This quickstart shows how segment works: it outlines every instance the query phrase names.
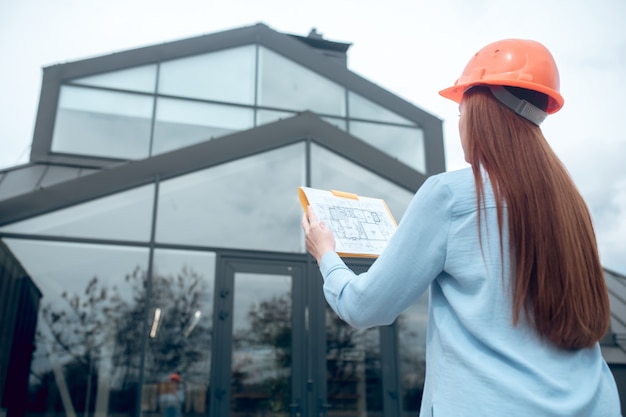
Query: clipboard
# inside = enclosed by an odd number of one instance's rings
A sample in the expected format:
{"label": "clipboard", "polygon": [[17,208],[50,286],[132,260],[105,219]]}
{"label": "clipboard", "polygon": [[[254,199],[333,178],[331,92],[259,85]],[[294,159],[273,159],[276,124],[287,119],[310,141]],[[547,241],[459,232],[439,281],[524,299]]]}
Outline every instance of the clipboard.
{"label": "clipboard", "polygon": [[336,250],[340,257],[378,258],[397,229],[397,224],[385,201],[379,198],[360,196],[353,193],[335,190],[324,190],[307,187],[298,187],[299,199],[302,207],[306,214],[308,206],[312,206],[320,221],[324,222],[332,231],[336,242]]}

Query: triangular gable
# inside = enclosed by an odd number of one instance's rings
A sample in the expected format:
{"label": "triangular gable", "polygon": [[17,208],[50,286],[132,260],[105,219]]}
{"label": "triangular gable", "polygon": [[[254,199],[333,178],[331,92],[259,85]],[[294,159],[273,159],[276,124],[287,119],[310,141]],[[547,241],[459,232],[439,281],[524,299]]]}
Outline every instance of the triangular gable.
{"label": "triangular gable", "polygon": [[95,165],[106,166],[110,161],[93,158],[77,157],[58,154],[50,155],[49,152],[61,84],[74,78],[94,76],[98,76],[104,73],[140,67],[145,65],[254,44],[259,44],[305,67],[398,115],[414,122],[424,130],[426,153],[428,157],[429,172],[441,172],[445,168],[441,120],[392,94],[375,84],[352,72],[338,60],[321,53],[296,37],[277,32],[260,23],[252,26],[156,45],[125,51],[99,57],[52,66],[45,68],[39,108],[35,128],[31,157],[31,161],[45,161],[61,163],[76,163],[80,161],[88,161]]}

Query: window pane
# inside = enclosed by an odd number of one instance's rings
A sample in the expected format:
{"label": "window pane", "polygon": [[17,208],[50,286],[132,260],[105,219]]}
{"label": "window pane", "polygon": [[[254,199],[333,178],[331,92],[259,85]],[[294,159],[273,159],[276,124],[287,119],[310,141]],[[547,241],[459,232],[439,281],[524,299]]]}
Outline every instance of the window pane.
{"label": "window pane", "polygon": [[162,63],[160,68],[158,93],[177,96],[238,103],[250,105],[254,105],[255,45],[246,46]]}
{"label": "window pane", "polygon": [[338,118],[326,117],[322,117],[323,120],[328,123],[344,131],[347,131],[347,123],[346,119]]}
{"label": "window pane", "polygon": [[[297,113],[289,112],[266,110],[257,110],[257,125],[265,124],[295,116]],[[320,117],[325,121],[330,124],[342,130],[347,131],[347,123],[346,119],[341,118],[329,117]]]}
{"label": "window pane", "polygon": [[269,152],[242,159],[162,182],[160,187],[156,238],[159,242],[174,243],[244,249],[294,252],[302,248],[301,237],[298,233],[302,213],[297,196],[297,189],[305,181],[304,144],[300,143]]}
{"label": "window pane", "polygon": [[402,415],[407,417],[419,414],[423,391],[425,375],[425,368],[426,334],[428,310],[428,293],[425,293],[417,302],[403,312],[396,321],[398,332],[399,354],[399,367],[402,402]]}
{"label": "window pane", "polygon": [[425,156],[423,131],[418,128],[405,127],[385,125],[383,124],[350,121],[349,130],[351,134],[376,147],[386,153],[396,158],[400,161],[422,173],[426,173],[426,161]]}
{"label": "window pane", "polygon": [[297,64],[266,48],[260,48],[259,66],[258,105],[297,111],[309,110],[323,114],[339,116],[345,116],[345,88],[319,75],[308,69]]}
{"label": "window pane", "polygon": [[52,143],[52,151],[57,152],[125,159],[137,159],[147,157],[149,144],[153,102],[153,97],[97,90],[79,87],[63,86],[61,90]]}
{"label": "window pane", "polygon": [[154,193],[154,185],[149,185],[101,198],[92,201],[56,211],[2,227],[1,231],[6,232],[43,235],[143,241],[149,241]]}
{"label": "window pane", "polygon": [[234,284],[233,338],[231,370],[231,416],[288,416],[290,411],[292,355],[291,348],[292,322],[291,318],[292,276],[255,273],[235,273]]}
{"label": "window pane", "polygon": [[[146,356],[142,408],[145,413],[155,413],[154,415],[170,415],[167,411],[179,411],[172,415],[185,416],[207,414],[211,360],[213,320],[213,302],[215,275],[215,252],[195,252],[157,249],[154,253],[154,262],[152,286],[152,294],[149,317],[151,321]],[[175,374],[179,376],[180,382],[176,380]]]}
{"label": "window pane", "polygon": [[386,180],[374,173],[347,160],[340,156],[317,145],[313,144],[311,148],[312,161],[311,176],[311,187],[330,190],[331,189],[349,192],[371,197],[381,198],[385,200],[397,223],[409,205],[414,193],[396,185]]}
{"label": "window pane", "polygon": [[352,328],[342,320],[326,304],[326,349],[327,387],[328,417],[359,416],[382,416],[383,402],[382,373],[379,328],[361,329]]}
{"label": "window pane", "polygon": [[134,416],[140,367],[141,347],[146,305],[145,276],[147,269],[148,249],[138,248],[75,244],[13,239],[7,239],[6,243],[30,275],[42,294],[29,379],[29,395],[26,407],[27,415],[41,417],[60,413],[67,415],[101,415]]}
{"label": "window pane", "polygon": [[280,111],[265,110],[259,109],[257,111],[256,122],[257,126],[270,123],[281,119],[285,119],[291,117],[292,117],[296,114],[292,112]]}
{"label": "window pane", "polygon": [[14,169],[0,176],[0,182],[2,186],[0,188],[0,201],[11,198],[17,195],[23,194],[34,189],[38,184],[44,173],[48,170],[48,166],[43,164],[39,165],[27,165]]}
{"label": "window pane", "polygon": [[70,80],[73,84],[77,84],[134,91],[150,93],[154,93],[156,85],[156,65],[149,65],[120,71],[116,71],[92,76]]}
{"label": "window pane", "polygon": [[253,127],[253,110],[239,107],[172,99],[158,99],[153,148],[153,154],[158,154],[212,139],[235,131],[248,129]]}
{"label": "window pane", "polygon": [[414,123],[407,119],[351,91],[349,91],[349,118],[366,119],[375,121],[413,125]]}

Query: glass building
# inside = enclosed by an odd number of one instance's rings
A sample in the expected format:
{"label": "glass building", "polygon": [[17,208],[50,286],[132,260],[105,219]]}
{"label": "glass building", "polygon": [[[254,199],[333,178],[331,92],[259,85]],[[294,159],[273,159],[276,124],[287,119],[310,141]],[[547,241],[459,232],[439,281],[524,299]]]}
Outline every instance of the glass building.
{"label": "glass building", "polygon": [[[29,163],[0,172],[0,410],[10,416],[160,416],[178,402],[182,416],[351,416],[368,417],[417,415],[423,386],[427,298],[421,298],[391,325],[360,331],[347,326],[329,309],[323,297],[321,277],[313,259],[305,253],[298,186],[342,190],[385,198],[398,222],[414,193],[428,176],[445,171],[442,121],[347,69],[348,43],[327,41],[313,30],[307,37],[280,33],[263,24],[256,25],[44,68],[41,94]],[[606,336],[615,373],[626,363],[618,338]],[[358,271],[366,270],[372,261],[352,258],[348,263]]]}

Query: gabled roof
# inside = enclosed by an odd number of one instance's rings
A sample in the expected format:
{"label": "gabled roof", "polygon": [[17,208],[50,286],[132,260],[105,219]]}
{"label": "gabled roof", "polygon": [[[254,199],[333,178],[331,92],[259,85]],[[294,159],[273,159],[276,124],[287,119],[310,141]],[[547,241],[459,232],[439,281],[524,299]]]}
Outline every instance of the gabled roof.
{"label": "gabled roof", "polygon": [[306,140],[311,140],[387,179],[410,190],[417,190],[426,177],[370,145],[326,122],[312,112],[304,112],[293,117],[264,125],[245,131],[238,132],[209,141],[159,155],[144,160],[128,162],[80,176],[71,176],[65,181],[43,186],[40,181],[38,187],[27,192],[0,201],[0,226],[99,197],[152,182],[157,178],[165,179]]}
{"label": "gabled roof", "polygon": [[[313,30],[308,37],[279,33],[260,23],[255,25],[111,54],[77,61],[49,66],[44,69],[41,95],[34,133],[30,162],[23,165],[0,170],[0,200],[21,200],[34,191],[48,188],[72,179],[77,179],[102,169],[126,164],[126,161],[88,156],[49,154],[51,140],[61,84],[74,78],[83,77],[205,53],[252,44],[261,44],[402,116],[414,121],[424,129],[426,153],[429,157],[427,161],[429,172],[443,172],[445,168],[441,120],[411,104],[349,70],[344,59],[350,44],[325,40]],[[414,177],[415,173],[411,172],[408,177]],[[9,220],[2,218],[3,224]]]}
{"label": "gabled roof", "polygon": [[305,38],[278,32],[261,23],[255,25],[111,54],[69,63],[59,64],[44,68],[41,96],[35,125],[31,155],[31,162],[51,162],[92,167],[102,167],[116,161],[99,158],[77,157],[69,155],[49,154],[50,145],[60,90],[59,86],[64,82],[77,77],[83,77],[207,53],[253,44],[260,44],[378,104],[416,123],[424,130],[426,152],[428,156],[428,172],[440,172],[445,170],[442,121],[436,117],[349,70],[346,65],[329,52],[337,53],[347,49],[348,44],[321,40],[317,37]]}

